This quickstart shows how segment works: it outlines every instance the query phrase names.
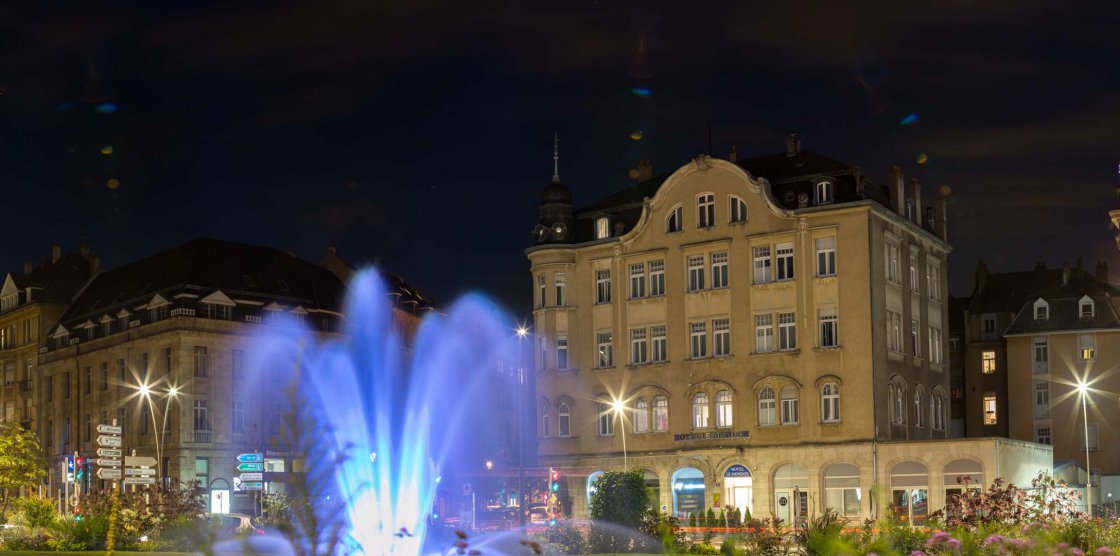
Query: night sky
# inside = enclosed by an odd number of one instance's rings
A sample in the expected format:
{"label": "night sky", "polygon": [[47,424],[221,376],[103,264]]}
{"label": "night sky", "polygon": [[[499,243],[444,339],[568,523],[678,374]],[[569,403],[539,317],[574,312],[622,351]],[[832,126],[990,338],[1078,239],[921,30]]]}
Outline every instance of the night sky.
{"label": "night sky", "polygon": [[[951,290],[967,294],[978,257],[996,271],[1028,269],[1041,259],[1054,266],[1083,256],[1088,270],[1102,259],[1120,276],[1120,258],[1107,225],[1107,211],[1116,207],[1117,164],[1120,160],[1120,47],[1115,34],[1120,4],[1107,2],[1034,7],[1025,2],[942,2],[917,12],[884,7],[819,7],[790,3],[697,3],[669,8],[627,3],[452,3],[424,8],[409,2],[273,2],[164,7],[99,7],[80,2],[0,6],[0,158],[2,193],[0,268],[7,272],[49,253],[52,242],[72,249],[85,237],[110,267],[200,236],[270,245],[316,261],[332,243],[351,261],[375,260],[443,303],[470,289],[488,292],[518,315],[527,315],[531,284],[523,249],[530,245],[540,191],[552,176],[552,131],[560,133],[560,173],[581,206],[628,185],[627,173],[641,159],[653,159],[655,173],[671,171],[708,149],[710,121],[713,156],[724,157],[734,143],[743,157],[780,152],[787,132],[800,132],[804,148],[859,166],[883,184],[893,163],[920,179],[928,196],[944,185],[950,186]],[[649,88],[648,98],[631,93],[634,87]]]}

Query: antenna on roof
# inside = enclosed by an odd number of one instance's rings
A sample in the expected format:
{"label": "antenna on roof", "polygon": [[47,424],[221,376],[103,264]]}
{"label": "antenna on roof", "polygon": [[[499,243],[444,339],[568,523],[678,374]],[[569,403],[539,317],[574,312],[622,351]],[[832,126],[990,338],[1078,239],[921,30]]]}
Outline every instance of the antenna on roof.
{"label": "antenna on roof", "polygon": [[554,174],[551,181],[558,182],[560,181],[558,171],[558,161],[559,157],[558,152],[558,132],[554,132],[554,153],[553,157],[554,161]]}

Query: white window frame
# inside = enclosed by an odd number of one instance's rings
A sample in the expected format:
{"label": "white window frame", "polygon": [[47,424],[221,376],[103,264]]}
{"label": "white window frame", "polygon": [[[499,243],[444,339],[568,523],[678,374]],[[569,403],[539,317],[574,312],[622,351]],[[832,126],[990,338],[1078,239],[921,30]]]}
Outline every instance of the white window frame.
{"label": "white window frame", "polygon": [[942,343],[942,332],[940,328],[932,326],[928,326],[929,342],[929,359],[932,364],[943,364]]}
{"label": "white window frame", "polygon": [[648,403],[645,398],[639,398],[635,401],[634,412],[634,419],[633,432],[636,434],[643,434],[648,433],[650,429],[649,416],[649,410]]}
{"label": "white window frame", "polygon": [[666,233],[670,233],[681,232],[683,229],[683,204],[677,204],[667,212],[666,219]]}
{"label": "white window frame", "polygon": [[911,342],[911,355],[917,359],[922,357],[920,329],[921,329],[920,319],[912,319],[910,332]]}
{"label": "white window frame", "polygon": [[555,297],[556,307],[562,307],[566,305],[566,274],[562,272],[558,272],[554,274]]}
{"label": "white window frame", "polygon": [[597,368],[608,368],[613,367],[613,334],[609,331],[603,332],[601,331],[596,333],[597,345]]}
{"label": "white window frame", "polygon": [[710,256],[711,263],[712,285],[712,289],[721,289],[729,287],[729,256],[727,251],[714,252]]}
{"label": "white window frame", "polygon": [[816,258],[816,276],[821,277],[836,276],[836,237],[834,236],[815,238]]}
{"label": "white window frame", "polygon": [[651,345],[651,361],[654,363],[661,363],[667,361],[667,350],[666,325],[655,325],[650,327]]}
{"label": "white window frame", "polygon": [[610,219],[607,217],[600,217],[595,220],[595,239],[604,239],[610,237]]}
{"label": "white window frame", "polygon": [[610,269],[595,269],[596,289],[596,304],[607,304],[611,303],[611,273]]}
{"label": "white window frame", "polygon": [[999,420],[998,415],[998,398],[995,392],[985,392],[982,398],[982,412],[981,410],[982,423],[986,426],[997,425]]}
{"label": "white window frame", "polygon": [[1037,407],[1045,407],[1049,408],[1050,402],[1050,397],[1049,382],[1045,381],[1039,381],[1034,383],[1034,405]]}
{"label": "white window frame", "polygon": [[728,195],[729,207],[729,223],[733,224],[738,223],[742,223],[747,221],[747,206],[745,200],[736,195]]}
{"label": "white window frame", "polygon": [[787,312],[783,313],[778,313],[778,351],[792,351],[797,349],[796,320],[796,316],[794,312]]}
{"label": "white window frame", "polygon": [[1095,361],[1095,334],[1091,333],[1079,335],[1079,351],[1078,356],[1081,361]]}
{"label": "white window frame", "polygon": [[767,386],[760,389],[758,396],[758,421],[760,426],[772,426],[777,424],[777,419],[776,410],[777,406],[775,393],[772,387]]}
{"label": "white window frame", "polygon": [[821,408],[822,422],[829,423],[839,422],[840,418],[839,405],[840,397],[838,384],[834,382],[828,382],[821,386]]}
{"label": "white window frame", "polygon": [[901,353],[903,349],[902,344],[902,329],[901,325],[902,319],[902,313],[887,309],[887,346],[888,350]]}
{"label": "white window frame", "polygon": [[765,284],[773,281],[773,272],[771,254],[771,245],[762,245],[752,247],[753,264],[753,284]]}
{"label": "white window frame", "polygon": [[549,404],[542,404],[541,409],[541,434],[542,438],[547,438],[551,437],[551,414]]}
{"label": "white window frame", "polygon": [[733,398],[730,390],[721,390],[716,393],[716,428],[729,428],[733,426]]}
{"label": "white window frame", "polygon": [[897,285],[901,285],[900,249],[900,245],[892,241],[888,240],[885,246],[885,261],[886,269],[885,274],[888,281]]}
{"label": "white window frame", "polygon": [[633,365],[642,365],[648,363],[648,342],[647,329],[643,327],[641,328],[633,328],[630,330],[631,342],[631,359],[630,363]]}
{"label": "white window frame", "polygon": [[911,247],[909,255],[909,260],[910,284],[912,292],[919,293],[920,289],[918,266],[918,261],[919,257],[914,247]]}
{"label": "white window frame", "polygon": [[702,193],[696,196],[697,210],[697,228],[703,228],[715,226],[715,197],[714,193]]}
{"label": "white window frame", "polygon": [[706,322],[689,322],[690,337],[689,348],[690,359],[699,359],[707,357],[707,343]]}
{"label": "white window frame", "polygon": [[[824,348],[834,348],[840,346],[838,320],[838,313],[835,307],[818,308],[819,337],[818,335],[819,347]],[[831,339],[831,342],[827,341]]]}
{"label": "white window frame", "polygon": [[649,262],[649,293],[651,297],[665,296],[665,265],[664,260],[654,260]]}
{"label": "white window frame", "polygon": [[669,428],[668,423],[669,417],[668,413],[669,411],[668,398],[662,394],[654,397],[654,406],[652,412],[653,421],[652,426],[653,432],[667,432]]}
{"label": "white window frame", "polygon": [[1049,349],[1048,338],[1044,336],[1032,338],[1032,355],[1033,367],[1035,372],[1048,372],[1049,354]]}
{"label": "white window frame", "polygon": [[834,186],[832,182],[828,180],[823,180],[816,183],[814,189],[815,195],[814,204],[817,205],[832,204],[834,201]]}
{"label": "white window frame", "polygon": [[988,375],[995,374],[998,370],[998,364],[995,350],[983,350],[981,354],[982,358],[982,374]]}
{"label": "white window frame", "polygon": [[557,360],[557,370],[566,370],[569,368],[570,362],[568,350],[568,337],[565,335],[559,335],[556,340]]}
{"label": "white window frame", "polygon": [[1086,319],[1095,317],[1095,305],[1092,299],[1086,295],[1079,300],[1078,309],[1079,318]]}
{"label": "white window frame", "polygon": [[1048,445],[1052,445],[1052,431],[1051,427],[1036,427],[1036,442],[1040,444]]}
{"label": "white window frame", "polygon": [[614,436],[614,425],[615,413],[611,404],[602,401],[598,402],[598,436],[603,437]]}
{"label": "white window frame", "polygon": [[558,429],[558,437],[565,438],[569,438],[571,435],[571,406],[565,402],[561,402],[558,406],[558,418],[557,423]]}
{"label": "white window frame", "polygon": [[794,254],[792,242],[779,243],[774,246],[776,271],[775,276],[775,281],[787,281],[795,279],[794,264]]}
{"label": "white window frame", "polygon": [[539,302],[538,307],[542,308],[546,307],[547,290],[546,285],[546,277],[542,274],[538,276],[538,282]]}
{"label": "white window frame", "polygon": [[646,296],[646,267],[645,263],[635,263],[629,265],[630,283],[630,292],[629,290],[630,299],[638,299]]}
{"label": "white window frame", "polygon": [[755,314],[755,353],[770,353],[774,351],[774,337],[773,314],[769,313]]}
{"label": "white window frame", "polygon": [[687,257],[688,287],[688,292],[693,292],[700,291],[705,289],[704,272],[705,266],[704,255],[691,255]]}
{"label": "white window frame", "polygon": [[730,320],[726,318],[712,320],[713,336],[713,356],[720,357],[731,355],[730,328]]}
{"label": "white window frame", "polygon": [[915,389],[913,398],[915,419],[915,426],[918,428],[924,428],[925,414],[924,416],[923,404],[925,396],[923,387],[919,384]]}
{"label": "white window frame", "polygon": [[940,265],[928,261],[926,265],[927,276],[927,280],[928,297],[933,300],[940,301],[942,297],[941,292]]}
{"label": "white window frame", "polygon": [[[799,424],[800,411],[799,410],[799,393],[795,387],[791,385],[786,385],[780,391],[781,413],[781,425],[795,425]],[[786,397],[787,392],[791,392],[796,395],[792,397]]]}
{"label": "white window frame", "polygon": [[697,392],[692,397],[692,429],[705,429],[710,427],[710,400],[705,392]]}

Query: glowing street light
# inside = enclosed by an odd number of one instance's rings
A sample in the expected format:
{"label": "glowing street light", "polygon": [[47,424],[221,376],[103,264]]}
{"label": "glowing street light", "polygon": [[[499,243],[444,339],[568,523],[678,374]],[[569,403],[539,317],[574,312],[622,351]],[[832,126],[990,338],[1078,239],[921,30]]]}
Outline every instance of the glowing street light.
{"label": "glowing street light", "polygon": [[[166,433],[168,416],[171,399],[177,397],[179,390],[176,386],[171,386],[166,393],[166,400],[162,428],[157,431],[156,444],[157,474],[159,474],[161,485],[164,477],[162,471],[162,442]],[[147,401],[153,424],[153,430],[157,425],[152,398],[153,392],[152,388],[147,384],[142,384],[138,386],[138,393]]]}
{"label": "glowing street light", "polygon": [[488,470],[492,470],[494,464],[493,463],[491,460],[486,460],[485,465],[486,469]]}
{"label": "glowing street light", "polygon": [[1093,514],[1092,505],[1092,480],[1090,462],[1090,447],[1089,442],[1087,405],[1088,389],[1088,384],[1083,381],[1078,381],[1076,388],[1081,398],[1084,428],[1085,454],[1086,472],[1087,476],[1086,491],[1087,511],[1091,518]]}
{"label": "glowing street light", "polygon": [[516,330],[517,335],[521,338],[525,338],[526,337],[528,333],[528,329],[527,328],[523,326],[519,326]]}

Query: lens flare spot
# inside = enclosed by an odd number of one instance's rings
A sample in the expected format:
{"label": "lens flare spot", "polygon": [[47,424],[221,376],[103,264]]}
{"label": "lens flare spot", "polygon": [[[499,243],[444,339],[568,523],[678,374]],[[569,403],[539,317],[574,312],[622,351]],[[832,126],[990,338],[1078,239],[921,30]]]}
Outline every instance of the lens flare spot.
{"label": "lens flare spot", "polygon": [[120,181],[115,178],[110,178],[107,182],[107,187],[111,190],[117,190],[120,186]]}
{"label": "lens flare spot", "polygon": [[631,89],[631,93],[635,96],[646,98],[651,97],[652,93],[651,89],[644,87],[636,87]]}
{"label": "lens flare spot", "polygon": [[111,155],[114,151],[114,147],[111,145],[104,145],[100,150],[101,154],[106,155]]}
{"label": "lens flare spot", "polygon": [[947,185],[942,185],[939,190],[940,195],[946,197],[950,195],[952,191],[951,187]]}
{"label": "lens flare spot", "polygon": [[108,102],[103,103],[99,104],[95,107],[95,111],[102,114],[114,114],[119,110],[119,106],[114,103]]}
{"label": "lens flare spot", "polygon": [[639,129],[640,130],[635,130],[630,133],[629,138],[635,141],[639,141],[643,139],[643,131]]}
{"label": "lens flare spot", "polygon": [[900,120],[900,125],[910,125],[914,124],[918,122],[920,118],[919,113],[914,112],[907,115]]}
{"label": "lens flare spot", "polygon": [[928,162],[928,157],[927,155],[923,153],[919,153],[916,158],[916,162],[920,165],[924,164]]}

